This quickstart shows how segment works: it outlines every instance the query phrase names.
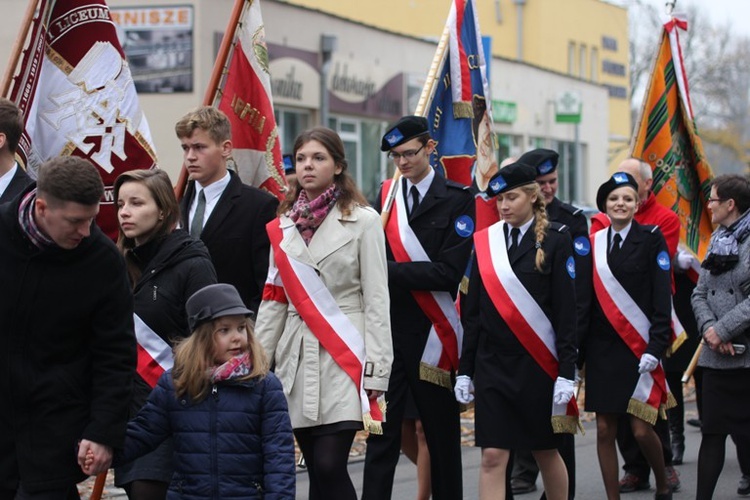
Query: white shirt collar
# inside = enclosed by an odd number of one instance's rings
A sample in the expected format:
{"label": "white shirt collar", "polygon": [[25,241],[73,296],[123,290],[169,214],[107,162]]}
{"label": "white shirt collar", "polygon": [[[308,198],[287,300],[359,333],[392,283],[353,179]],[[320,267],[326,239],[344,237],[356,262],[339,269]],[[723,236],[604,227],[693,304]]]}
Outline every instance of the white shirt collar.
{"label": "white shirt collar", "polygon": [[[534,223],[536,217],[532,217],[531,219],[518,228],[519,230],[519,243],[523,238],[525,234],[533,223]],[[507,225],[509,226],[508,233],[508,243],[510,243],[510,230],[514,227],[509,224]]]}
{"label": "white shirt collar", "polygon": [[620,234],[621,238],[621,246],[627,237],[632,226],[632,220],[626,227],[621,230],[617,232],[610,226],[611,231],[610,232],[610,237],[609,241],[611,245],[612,244],[614,239],[614,235],[616,234]]}
{"label": "white shirt collar", "polygon": [[420,202],[424,199],[429,189],[436,174],[433,168],[430,167],[426,176],[420,181],[416,184],[412,183],[412,181],[408,179],[406,181],[406,189],[408,194],[411,190],[411,186],[416,186],[418,191],[420,195]]}
{"label": "white shirt collar", "polygon": [[9,169],[6,173],[0,176],[0,197],[5,192],[13,178],[16,173],[17,169],[19,168],[17,162],[16,162],[13,167]]}

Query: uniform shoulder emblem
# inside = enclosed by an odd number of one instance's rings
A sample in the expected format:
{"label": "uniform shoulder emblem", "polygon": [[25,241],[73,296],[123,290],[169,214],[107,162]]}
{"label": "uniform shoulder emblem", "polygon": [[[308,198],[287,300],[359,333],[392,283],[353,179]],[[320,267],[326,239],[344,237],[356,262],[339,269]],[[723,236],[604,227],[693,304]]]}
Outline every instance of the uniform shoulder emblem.
{"label": "uniform shoulder emblem", "polygon": [[465,191],[468,191],[471,187],[451,180],[450,179],[446,179],[446,186],[450,188],[457,189]]}
{"label": "uniform shoulder emblem", "polygon": [[568,225],[557,222],[552,221],[551,223],[550,221],[550,229],[556,231],[560,233],[564,233],[568,232],[569,228],[569,226]]}
{"label": "uniform shoulder emblem", "polygon": [[561,208],[571,214],[575,216],[583,214],[583,210],[579,208],[564,202],[561,202]]}

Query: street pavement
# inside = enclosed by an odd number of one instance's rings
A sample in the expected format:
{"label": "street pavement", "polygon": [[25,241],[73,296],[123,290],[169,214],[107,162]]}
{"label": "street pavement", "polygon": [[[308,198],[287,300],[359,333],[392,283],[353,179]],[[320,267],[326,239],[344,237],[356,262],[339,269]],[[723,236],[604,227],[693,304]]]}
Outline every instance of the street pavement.
{"label": "street pavement", "polygon": [[[576,500],[597,500],[606,498],[596,454],[596,431],[594,421],[584,423],[585,435],[576,437],[577,487]],[[698,451],[701,437],[699,429],[686,425],[686,451],[683,465],[675,466],[680,475],[682,486],[674,495],[674,499],[691,499],[695,497],[697,462]],[[737,484],[741,475],[732,441],[728,438],[725,465],[714,496],[716,500],[741,498],[736,494]],[[395,476],[392,500],[412,500],[416,498],[417,489],[416,478],[416,467],[402,454]],[[478,448],[464,446],[462,450],[464,489],[464,499],[478,499],[478,481],[480,462],[480,452]],[[361,491],[364,461],[360,458],[350,463],[349,470],[358,493],[361,497]],[[655,493],[653,475],[650,490],[631,493],[621,495],[623,500],[638,500],[653,499]],[[296,499],[301,500],[306,499],[309,485],[306,473],[301,471],[298,475]],[[516,496],[516,498],[526,500],[537,500],[542,492],[538,491],[530,494]],[[696,414],[694,402],[686,405],[686,418],[694,418]],[[541,477],[536,481],[540,491],[542,487]]]}
{"label": "street pavement", "polygon": [[[596,452],[596,434],[595,423],[589,417],[584,424],[585,434],[576,436],[577,488],[576,500],[597,500],[605,498]],[[674,494],[674,499],[694,499],[697,479],[697,459],[701,436],[699,429],[686,425],[686,450],[683,465],[676,466],[682,484],[680,490]],[[728,438],[726,457],[724,468],[715,492],[714,499],[719,500],[741,498],[736,494],[737,484],[741,476],[736,457],[734,444]],[[392,500],[412,500],[416,498],[417,489],[416,476],[416,467],[402,454],[396,471]],[[464,489],[464,499],[477,499],[480,461],[480,450],[472,446],[462,446]],[[361,443],[355,443],[349,468],[358,496],[361,496],[364,457]],[[305,469],[300,469],[297,475],[297,500],[305,500],[308,496],[308,477]],[[637,500],[654,499],[654,481],[652,476],[650,490],[631,493],[621,495],[623,500]],[[110,475],[103,499],[126,499],[123,491],[112,486]],[[464,419],[464,442],[473,442],[473,421]],[[689,402],[686,406],[686,419],[696,417],[695,403]],[[518,500],[538,500],[541,491],[529,494],[515,496]],[[81,485],[82,498],[87,498],[93,481],[89,480]],[[541,477],[536,481],[540,491],[542,487]]]}

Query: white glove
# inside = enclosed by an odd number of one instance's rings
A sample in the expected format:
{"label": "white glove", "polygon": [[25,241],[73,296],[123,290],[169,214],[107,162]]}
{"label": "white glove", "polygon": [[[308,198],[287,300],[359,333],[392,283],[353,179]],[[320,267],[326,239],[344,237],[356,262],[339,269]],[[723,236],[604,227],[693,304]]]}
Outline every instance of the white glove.
{"label": "white glove", "polygon": [[554,387],[553,398],[554,404],[559,405],[568,403],[574,395],[575,389],[575,381],[561,377],[557,377]]}
{"label": "white glove", "polygon": [[684,271],[689,269],[693,266],[693,262],[697,262],[697,260],[692,254],[688,252],[683,250],[678,250],[676,257],[677,265],[680,269]]}
{"label": "white glove", "polygon": [[659,360],[651,354],[646,353],[642,355],[639,364],[639,372],[641,374],[653,371],[659,364]]}
{"label": "white glove", "polygon": [[458,402],[463,404],[467,404],[474,400],[474,387],[471,378],[465,375],[458,375],[456,379],[454,390],[455,397]]}

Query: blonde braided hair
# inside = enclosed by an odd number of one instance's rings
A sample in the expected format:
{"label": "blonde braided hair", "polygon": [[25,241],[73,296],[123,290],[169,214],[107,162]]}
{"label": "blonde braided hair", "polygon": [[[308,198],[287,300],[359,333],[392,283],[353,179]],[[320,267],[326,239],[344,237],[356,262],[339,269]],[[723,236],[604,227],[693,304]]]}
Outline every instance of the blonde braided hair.
{"label": "blonde braided hair", "polygon": [[536,219],[534,228],[536,247],[535,268],[541,272],[544,265],[546,256],[542,246],[545,239],[549,225],[549,222],[545,206],[544,198],[538,184],[535,182],[520,187],[521,190],[531,197],[536,195],[536,199],[533,203],[532,208]]}

